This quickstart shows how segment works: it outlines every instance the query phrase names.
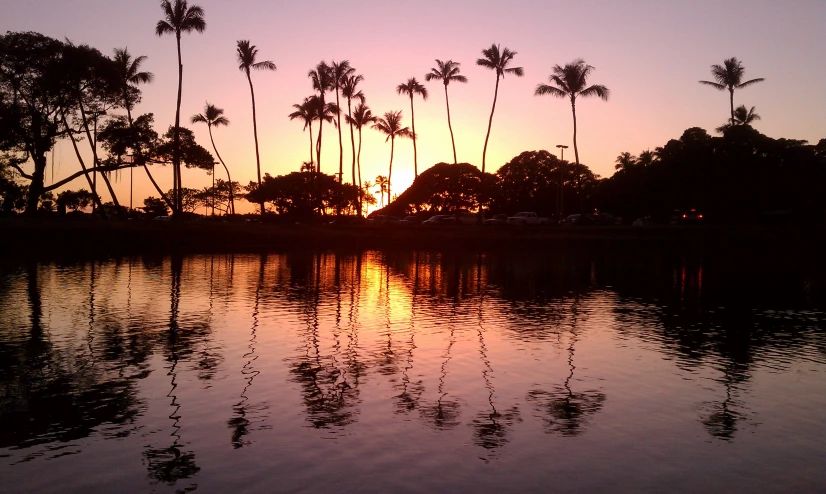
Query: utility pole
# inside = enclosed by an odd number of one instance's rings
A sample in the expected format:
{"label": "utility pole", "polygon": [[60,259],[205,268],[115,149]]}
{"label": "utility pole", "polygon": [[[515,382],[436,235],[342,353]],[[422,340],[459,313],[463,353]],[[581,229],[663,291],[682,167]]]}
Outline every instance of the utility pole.
{"label": "utility pole", "polygon": [[563,185],[564,183],[564,176],[563,172],[564,168],[564,151],[569,146],[560,144],[555,146],[560,149],[561,155],[559,190],[557,204],[557,214],[560,219],[564,219],[563,215],[564,197],[563,199],[564,189]]}

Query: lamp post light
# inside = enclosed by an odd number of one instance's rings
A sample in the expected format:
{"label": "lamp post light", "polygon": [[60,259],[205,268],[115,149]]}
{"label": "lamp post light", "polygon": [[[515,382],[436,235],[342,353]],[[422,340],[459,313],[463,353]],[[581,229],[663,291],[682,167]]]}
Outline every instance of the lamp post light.
{"label": "lamp post light", "polygon": [[568,148],[568,146],[559,144],[555,146],[561,150],[561,156],[559,189],[557,205],[557,214],[561,219],[563,215],[564,197],[563,199],[564,189],[563,185],[564,181],[564,177],[563,173],[564,167],[564,150]]}

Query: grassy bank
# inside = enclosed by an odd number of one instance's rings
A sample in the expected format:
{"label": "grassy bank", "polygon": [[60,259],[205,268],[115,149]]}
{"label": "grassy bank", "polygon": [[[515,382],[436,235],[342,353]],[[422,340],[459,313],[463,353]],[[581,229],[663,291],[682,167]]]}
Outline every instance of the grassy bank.
{"label": "grassy bank", "polygon": [[680,254],[728,253],[739,256],[757,256],[769,259],[792,256],[818,256],[826,244],[822,229],[779,229],[748,227],[514,227],[480,227],[368,226],[272,225],[251,223],[128,221],[29,220],[21,218],[0,219],[0,253],[7,258],[32,257],[57,257],[81,255],[123,255],[149,253],[178,253],[246,252],[304,249],[343,250],[388,249],[489,250],[555,249],[661,252]]}

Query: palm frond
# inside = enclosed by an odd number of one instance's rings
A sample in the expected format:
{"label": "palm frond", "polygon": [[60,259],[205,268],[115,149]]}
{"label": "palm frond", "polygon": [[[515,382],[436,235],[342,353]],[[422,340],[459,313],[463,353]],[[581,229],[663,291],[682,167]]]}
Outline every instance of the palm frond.
{"label": "palm frond", "polygon": [[174,33],[175,29],[171,25],[165,21],[158,21],[155,30],[156,35],[159,36],[166,34]]}
{"label": "palm frond", "polygon": [[536,86],[534,96],[548,95],[561,98],[569,96],[569,93],[557,87],[541,83]]}
{"label": "palm frond", "polygon": [[610,92],[606,86],[602,85],[593,85],[583,90],[578,94],[584,97],[597,96],[604,100],[608,100]]}
{"label": "palm frond", "polygon": [[716,82],[700,80],[699,83],[711,86],[719,90],[726,90],[727,86],[723,84],[716,83]]}
{"label": "palm frond", "polygon": [[264,61],[256,63],[251,65],[251,68],[258,70],[270,70],[275,71],[277,68],[275,64],[271,61],[267,60],[268,61]]}
{"label": "palm frond", "polygon": [[744,88],[759,82],[762,82],[766,79],[762,78],[757,78],[742,83],[736,86],[736,88],[741,89],[739,88]]}

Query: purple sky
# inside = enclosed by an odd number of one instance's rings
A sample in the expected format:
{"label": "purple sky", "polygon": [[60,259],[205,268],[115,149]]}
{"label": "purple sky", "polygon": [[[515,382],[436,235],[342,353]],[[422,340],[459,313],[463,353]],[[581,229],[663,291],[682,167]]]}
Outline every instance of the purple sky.
{"label": "purple sky", "polygon": [[[728,117],[728,95],[697,83],[710,77],[709,66],[734,56],[744,63],[747,78],[765,77],[767,81],[735,93],[735,105],[755,106],[762,119],[754,127],[770,136],[817,141],[826,136],[826,64],[824,60],[826,3],[822,1],[695,1],[682,3],[657,1],[507,2],[461,1],[380,2],[371,0],[336,2],[235,1],[201,0],[193,2],[205,8],[206,33],[185,35],[182,41],[184,72],[182,122],[202,110],[206,100],[224,109],[232,125],[214,130],[216,144],[236,179],[244,184],[256,178],[249,89],[235,59],[235,41],[246,38],[259,47],[261,60],[273,60],[279,70],[252,74],[256,92],[262,171],[273,175],[296,171],[308,157],[310,142],[300,122],[287,120],[291,107],[313,92],[306,74],[317,62],[347,59],[365,78],[363,89],[374,114],[401,109],[409,126],[409,100],[396,94],[394,87],[413,75],[422,81],[436,58],[459,61],[469,84],[450,84],[451,114],[459,160],[479,166],[495,81],[494,73],[474,63],[493,41],[518,52],[513,64],[525,68],[524,78],[508,77],[501,84],[487,158],[488,171],[494,171],[523,150],[555,149],[556,144],[571,145],[572,123],[568,101],[532,95],[537,83],[546,82],[552,66],[581,58],[596,68],[589,82],[609,86],[611,100],[581,100],[578,110],[580,160],[601,176],[612,175],[617,154],[658,147],[694,125],[712,131]],[[160,132],[174,121],[177,78],[174,36],[155,37],[154,26],[162,15],[158,1],[140,0],[11,1],[3,2],[0,31],[33,31],[94,46],[109,55],[115,47],[128,47],[133,54],[149,56],[143,68],[155,73],[156,82],[143,88],[143,101],[135,113],[153,112]],[[429,100],[415,100],[420,171],[438,162],[452,160],[442,85],[428,82]],[[390,145],[375,131],[365,130],[362,157],[363,179],[387,173]],[[394,192],[401,192],[413,179],[413,154],[411,141],[397,141],[393,175]],[[80,168],[68,142],[55,147],[56,180]],[[326,126],[321,171],[332,173],[338,166],[338,135]],[[183,180],[186,187],[203,187],[212,181],[203,171],[187,171]],[[135,206],[152,191],[143,173],[135,173]],[[201,144],[211,150],[205,126],[191,126]],[[121,202],[128,202],[128,178],[115,185]],[[344,129],[345,169],[350,161],[348,129]],[[165,189],[171,185],[171,171],[157,171]]]}

